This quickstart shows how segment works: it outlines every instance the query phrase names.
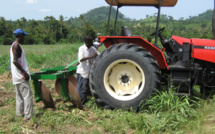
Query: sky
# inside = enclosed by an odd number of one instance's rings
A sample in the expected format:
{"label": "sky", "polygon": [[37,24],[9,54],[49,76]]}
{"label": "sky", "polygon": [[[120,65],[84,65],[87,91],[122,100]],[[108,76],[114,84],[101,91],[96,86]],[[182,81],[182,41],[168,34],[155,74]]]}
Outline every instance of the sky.
{"label": "sky", "polygon": [[[20,17],[25,17],[26,19],[43,20],[47,16],[53,16],[57,19],[59,19],[59,16],[62,15],[67,19],[71,17],[78,17],[82,14],[86,13],[91,10],[102,6],[108,6],[108,4],[104,1],[106,0],[0,0],[0,17],[4,17],[7,20],[16,20],[22,18]],[[169,16],[173,16],[175,18],[173,19],[178,19],[182,17],[186,19],[190,16],[197,16],[197,15],[206,11],[209,9],[213,9],[214,7],[214,2],[215,0],[178,0],[176,6],[172,7],[164,7],[161,9],[161,13]],[[137,19],[137,20],[146,18],[146,15],[154,15],[154,13],[157,13],[157,9],[154,7],[122,7],[118,10],[121,12],[127,17],[131,18],[132,19]]]}

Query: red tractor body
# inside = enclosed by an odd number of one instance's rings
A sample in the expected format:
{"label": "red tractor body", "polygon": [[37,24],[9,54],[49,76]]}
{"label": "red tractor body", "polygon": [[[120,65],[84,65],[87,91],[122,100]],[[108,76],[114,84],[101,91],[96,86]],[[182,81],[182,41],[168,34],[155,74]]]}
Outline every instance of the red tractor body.
{"label": "red tractor body", "polygon": [[[145,48],[146,49],[154,56],[158,63],[161,69],[169,69],[163,53],[162,51],[146,40],[140,36],[99,36],[100,42],[104,44],[106,48],[110,47],[113,44],[126,43],[135,44]],[[178,36],[173,35],[171,38],[176,41],[176,42],[182,46],[184,42],[185,43],[189,43],[191,48],[190,48],[192,53],[191,54],[190,56],[195,59],[206,61],[210,62],[215,63],[215,40],[206,39],[202,39],[192,38],[191,39],[185,38]]]}
{"label": "red tractor body", "polygon": [[201,39],[193,38],[189,39],[177,36],[172,36],[173,41],[174,40],[182,46],[183,43],[185,42],[189,43],[192,48],[192,52],[191,56],[192,58],[204,61],[215,63],[215,40],[205,39]]}

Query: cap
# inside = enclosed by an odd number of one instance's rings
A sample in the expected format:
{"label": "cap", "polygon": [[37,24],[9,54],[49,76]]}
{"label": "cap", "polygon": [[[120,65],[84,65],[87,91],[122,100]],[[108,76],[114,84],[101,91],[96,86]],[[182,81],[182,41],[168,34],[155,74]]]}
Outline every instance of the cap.
{"label": "cap", "polygon": [[23,34],[27,35],[28,33],[21,29],[17,29],[14,31],[14,35],[17,36],[21,34]]}

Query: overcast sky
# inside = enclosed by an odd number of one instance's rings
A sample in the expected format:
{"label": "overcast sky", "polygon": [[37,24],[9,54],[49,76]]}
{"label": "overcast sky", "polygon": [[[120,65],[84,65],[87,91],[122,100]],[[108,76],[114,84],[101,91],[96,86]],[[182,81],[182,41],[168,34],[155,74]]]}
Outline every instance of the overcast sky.
{"label": "overcast sky", "polygon": [[[92,9],[103,6],[108,6],[105,0],[0,0],[0,16],[5,18],[7,20],[16,20],[22,18],[20,17],[24,17],[27,19],[44,20],[44,17],[53,15],[56,19],[59,19],[59,16],[62,15],[67,18],[74,17],[79,17],[81,13],[82,14],[86,13]],[[214,4],[214,0],[178,0],[178,2],[175,7],[165,7],[161,9],[161,14],[166,14],[172,16],[176,19],[178,19],[181,17],[187,18],[190,16],[195,16],[208,10],[209,9],[213,9]],[[120,11],[127,17],[134,19],[143,19],[148,15],[152,15],[157,12],[156,8],[152,7],[123,7],[118,11]]]}

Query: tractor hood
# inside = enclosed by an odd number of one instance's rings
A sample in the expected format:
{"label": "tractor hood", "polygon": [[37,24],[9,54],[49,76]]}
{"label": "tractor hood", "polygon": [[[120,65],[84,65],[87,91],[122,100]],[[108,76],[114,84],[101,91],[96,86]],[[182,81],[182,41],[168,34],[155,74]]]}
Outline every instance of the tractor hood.
{"label": "tractor hood", "polygon": [[192,38],[190,39],[177,36],[174,36],[174,34],[171,38],[176,41],[176,42],[182,46],[184,42],[191,44],[193,49],[193,53],[191,54],[191,58],[192,57],[199,60],[206,61],[210,62],[215,63],[215,59],[214,55],[215,51],[215,40],[207,39],[202,39]]}
{"label": "tractor hood", "polygon": [[[117,6],[117,5],[124,6],[157,6],[159,4],[159,0],[113,0],[113,1],[112,5]],[[161,5],[161,6],[170,7],[175,6],[177,2],[177,0],[162,0]],[[112,0],[104,0],[110,5]]]}

